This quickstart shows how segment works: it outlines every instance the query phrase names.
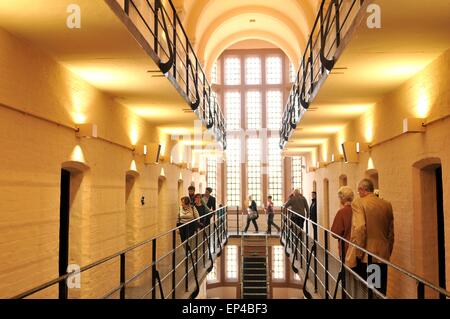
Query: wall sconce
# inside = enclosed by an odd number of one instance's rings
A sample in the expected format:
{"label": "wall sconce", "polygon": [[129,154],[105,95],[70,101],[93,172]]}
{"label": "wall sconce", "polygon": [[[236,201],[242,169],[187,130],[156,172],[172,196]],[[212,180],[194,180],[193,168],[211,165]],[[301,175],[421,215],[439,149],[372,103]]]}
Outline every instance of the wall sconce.
{"label": "wall sconce", "polygon": [[318,162],[318,166],[316,167],[321,168],[325,168],[328,164],[328,162]]}
{"label": "wall sconce", "polygon": [[412,133],[416,132],[417,133],[421,133],[425,132],[425,126],[424,126],[426,119],[424,118],[405,118],[403,121],[403,133]]}
{"label": "wall sconce", "polygon": [[145,164],[158,164],[160,159],[161,145],[156,143],[151,143],[146,145],[146,150],[144,155],[145,157],[145,161],[144,159]]}
{"label": "wall sconce", "polygon": [[80,138],[84,137],[87,138],[96,138],[98,137],[98,133],[97,126],[96,124],[87,123],[85,124],[76,124],[76,136]]}
{"label": "wall sconce", "polygon": [[358,163],[359,161],[356,144],[358,143],[354,142],[345,142],[341,144],[341,145],[344,157],[345,164],[346,163]]}
{"label": "wall sconce", "polygon": [[356,151],[357,153],[368,152],[370,147],[370,145],[371,144],[362,142],[357,142],[356,145]]}
{"label": "wall sconce", "polygon": [[137,145],[133,145],[133,153],[137,155],[147,155],[148,151],[147,150],[147,145],[145,144],[135,144]]}
{"label": "wall sconce", "polygon": [[312,173],[315,172],[316,168],[314,167],[309,167],[307,171],[308,173]]}

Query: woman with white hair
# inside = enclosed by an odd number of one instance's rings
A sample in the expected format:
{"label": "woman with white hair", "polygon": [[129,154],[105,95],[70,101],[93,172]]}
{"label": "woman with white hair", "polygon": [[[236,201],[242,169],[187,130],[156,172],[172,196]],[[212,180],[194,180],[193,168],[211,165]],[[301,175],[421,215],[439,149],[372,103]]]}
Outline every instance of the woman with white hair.
{"label": "woman with white hair", "polygon": [[[354,193],[351,188],[347,186],[342,186],[338,191],[338,195],[340,202],[343,207],[338,211],[334,219],[331,229],[332,232],[348,240],[350,240],[352,221],[352,209],[351,205],[353,201],[354,197]],[[345,259],[345,255],[348,248],[348,243],[345,244],[345,250],[343,255],[341,252],[341,240],[339,240],[339,255]],[[334,234],[333,237],[337,238]]]}

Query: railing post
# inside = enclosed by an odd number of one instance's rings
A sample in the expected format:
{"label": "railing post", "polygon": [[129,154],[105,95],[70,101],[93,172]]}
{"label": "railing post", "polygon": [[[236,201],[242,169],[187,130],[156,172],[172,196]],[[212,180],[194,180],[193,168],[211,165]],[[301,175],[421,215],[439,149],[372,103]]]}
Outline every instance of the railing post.
{"label": "railing post", "polygon": [[313,240],[314,238],[313,245],[315,246],[315,250],[314,267],[314,271],[315,275],[314,280],[314,285],[315,291],[317,294],[318,288],[318,283],[317,264],[317,228],[316,228],[317,226],[313,224]]}
{"label": "railing post", "polygon": [[127,15],[129,14],[129,1],[131,0],[124,0],[124,10]]}
{"label": "railing post", "polygon": [[188,257],[189,259],[188,247],[189,237],[185,242],[185,279],[185,291],[187,292],[189,289],[189,262]]}
{"label": "railing post", "polygon": [[172,233],[172,247],[173,251],[172,256],[172,299],[176,299],[176,291],[175,293],[176,287],[176,231],[175,229]]}
{"label": "railing post", "polygon": [[339,2],[338,0],[334,0],[336,17],[335,22],[336,20],[336,50],[340,45],[340,25],[339,8]]}
{"label": "railing post", "polygon": [[425,299],[425,287],[423,282],[418,282],[417,291],[417,298],[420,299]]}
{"label": "railing post", "polygon": [[[368,299],[373,299],[373,287],[369,287],[368,285]],[[367,269],[372,263],[372,261],[373,259],[371,255],[368,255],[368,260],[367,267],[368,265]],[[367,279],[366,281],[366,283],[368,283]],[[367,278],[367,276],[365,277]]]}
{"label": "railing post", "polygon": [[214,214],[213,219],[213,224],[214,224],[212,237],[213,241],[212,239],[213,245],[213,253],[215,253],[216,249],[216,234],[218,227],[217,229],[216,218],[216,214]]}
{"label": "railing post", "polygon": [[176,81],[177,77],[177,33],[176,29],[177,31],[176,25],[177,27],[177,18],[176,9],[175,11],[172,7],[173,13],[173,50],[174,54],[173,69],[173,76]]}
{"label": "railing post", "polygon": [[156,299],[156,258],[157,260],[156,253],[156,238],[152,240],[152,299]]}
{"label": "railing post", "polygon": [[197,266],[198,262],[198,245],[199,247],[198,242],[198,233],[199,235],[198,228],[195,233],[195,262]]}
{"label": "railing post", "polygon": [[329,287],[328,272],[329,267],[328,262],[328,235],[326,230],[324,228],[324,264],[325,268],[324,272],[325,292],[325,299],[329,299],[328,292]]}
{"label": "railing post", "polygon": [[341,288],[342,286],[341,293],[341,298],[343,299],[347,299],[347,296],[345,291],[346,289],[346,278],[345,259],[345,242],[342,240],[340,240],[341,254]]}
{"label": "railing post", "polygon": [[120,299],[125,299],[125,283],[126,279],[125,264],[126,260],[125,257],[125,253],[122,253],[120,256],[120,283],[121,287],[120,292]]}
{"label": "railing post", "polygon": [[158,12],[159,14],[160,1],[162,0],[155,0],[154,19],[154,50],[157,56],[159,56],[159,48],[158,41],[159,31],[158,33],[159,27],[159,17]]}
{"label": "railing post", "polygon": [[189,41],[187,36],[186,34],[185,39],[186,55],[186,59],[185,63],[186,67],[186,94],[189,98],[189,102],[190,101],[189,88],[189,69],[190,65],[189,52]]}

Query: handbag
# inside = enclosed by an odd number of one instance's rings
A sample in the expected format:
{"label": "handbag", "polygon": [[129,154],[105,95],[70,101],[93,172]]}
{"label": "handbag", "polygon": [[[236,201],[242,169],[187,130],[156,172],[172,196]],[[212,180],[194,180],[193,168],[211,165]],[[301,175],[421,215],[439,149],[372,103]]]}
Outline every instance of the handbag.
{"label": "handbag", "polygon": [[249,208],[247,209],[248,217],[251,220],[257,219],[259,216],[257,211],[254,211]]}

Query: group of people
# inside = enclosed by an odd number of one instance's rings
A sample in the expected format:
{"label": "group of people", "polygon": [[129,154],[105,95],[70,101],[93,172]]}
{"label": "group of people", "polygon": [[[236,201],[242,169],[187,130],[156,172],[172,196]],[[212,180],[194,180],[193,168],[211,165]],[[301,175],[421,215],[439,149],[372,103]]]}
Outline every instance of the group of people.
{"label": "group of people", "polygon": [[[337,191],[341,206],[334,219],[331,229],[333,237],[337,238],[341,237],[354,244],[385,260],[389,261],[393,249],[394,239],[394,226],[392,205],[387,201],[380,198],[375,192],[373,182],[368,179],[362,179],[358,185],[359,198],[355,198],[353,190],[347,186],[342,187]],[[317,213],[316,192],[312,192],[312,202],[309,208],[306,199],[297,188],[284,205],[295,213],[291,214],[291,220],[302,230],[306,216],[313,222],[317,224]],[[345,243],[343,253],[341,249],[341,240],[339,240],[339,253],[347,265],[363,279],[367,280],[368,255],[355,246]],[[381,293],[386,294],[387,286],[387,265],[374,258],[371,263],[378,266],[380,270],[380,279],[381,287],[376,287]],[[317,239],[317,225],[313,224],[314,239]]]}
{"label": "group of people", "polygon": [[[177,226],[184,226],[179,229],[181,240],[183,242],[192,236],[198,228],[207,228],[210,224],[211,212],[216,210],[216,199],[211,194],[213,190],[209,187],[206,187],[205,194],[195,193],[195,187],[191,185],[188,189],[188,196],[182,197],[177,223]],[[193,221],[200,218],[199,222],[195,222]]]}
{"label": "group of people", "polygon": [[[252,196],[249,196],[249,204],[247,208],[247,223],[245,229],[242,231],[246,233],[249,227],[250,223],[254,223],[253,224],[257,233],[259,231],[257,221],[256,221],[259,217],[259,215],[256,202],[252,198]],[[271,227],[274,226],[279,233],[280,227],[274,223],[274,204],[272,200],[272,196],[267,196],[267,202],[264,209],[265,209],[267,216],[267,229],[266,233],[271,235]]]}

